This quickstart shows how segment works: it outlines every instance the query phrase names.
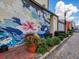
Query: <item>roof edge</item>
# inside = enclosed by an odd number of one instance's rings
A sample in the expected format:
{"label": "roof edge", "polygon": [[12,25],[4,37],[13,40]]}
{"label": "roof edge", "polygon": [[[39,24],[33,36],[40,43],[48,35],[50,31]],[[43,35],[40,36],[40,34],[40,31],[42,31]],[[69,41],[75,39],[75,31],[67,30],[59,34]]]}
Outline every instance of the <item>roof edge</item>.
{"label": "roof edge", "polygon": [[41,8],[46,11],[53,15],[56,15],[54,16],[59,17],[57,15],[47,9],[43,7],[37,2],[33,0],[30,0],[30,1]]}

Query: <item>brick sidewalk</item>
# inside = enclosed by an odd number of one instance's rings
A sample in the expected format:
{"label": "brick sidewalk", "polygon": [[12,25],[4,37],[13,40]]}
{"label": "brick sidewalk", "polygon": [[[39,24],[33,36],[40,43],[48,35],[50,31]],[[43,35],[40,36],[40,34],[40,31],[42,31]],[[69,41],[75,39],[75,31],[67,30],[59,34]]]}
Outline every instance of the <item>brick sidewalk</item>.
{"label": "brick sidewalk", "polygon": [[31,53],[27,52],[23,46],[19,46],[21,47],[17,47],[9,49],[9,51],[2,53],[0,53],[0,59],[34,59],[34,58],[36,54],[35,53]]}

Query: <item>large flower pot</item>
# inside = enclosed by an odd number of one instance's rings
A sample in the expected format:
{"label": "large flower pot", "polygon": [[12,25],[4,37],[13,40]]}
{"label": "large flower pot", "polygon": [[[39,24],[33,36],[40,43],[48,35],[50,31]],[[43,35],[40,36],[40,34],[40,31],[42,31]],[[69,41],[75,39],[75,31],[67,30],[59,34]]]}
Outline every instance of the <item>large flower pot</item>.
{"label": "large flower pot", "polygon": [[34,44],[30,45],[26,45],[26,48],[28,52],[35,53],[36,51],[37,46]]}

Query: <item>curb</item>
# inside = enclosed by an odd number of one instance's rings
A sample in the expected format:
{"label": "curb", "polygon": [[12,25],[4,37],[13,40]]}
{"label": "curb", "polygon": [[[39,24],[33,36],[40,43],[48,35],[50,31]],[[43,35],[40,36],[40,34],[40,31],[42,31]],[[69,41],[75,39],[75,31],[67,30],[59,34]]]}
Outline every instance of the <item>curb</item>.
{"label": "curb", "polygon": [[67,41],[72,35],[68,35],[70,36],[66,38],[62,41],[61,42],[59,45],[54,46],[51,50],[47,52],[41,57],[38,59],[45,59],[48,55],[49,57],[49,54],[57,50],[62,47],[62,45],[66,43]]}

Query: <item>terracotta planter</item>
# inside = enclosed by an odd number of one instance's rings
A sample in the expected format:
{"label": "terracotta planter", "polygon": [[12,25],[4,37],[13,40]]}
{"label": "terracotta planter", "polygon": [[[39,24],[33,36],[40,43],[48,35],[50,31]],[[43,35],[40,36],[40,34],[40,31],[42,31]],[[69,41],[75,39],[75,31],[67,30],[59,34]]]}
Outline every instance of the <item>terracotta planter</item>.
{"label": "terracotta planter", "polygon": [[30,45],[31,46],[27,45],[24,47],[26,48],[28,52],[35,53],[36,51],[37,46],[34,44]]}

